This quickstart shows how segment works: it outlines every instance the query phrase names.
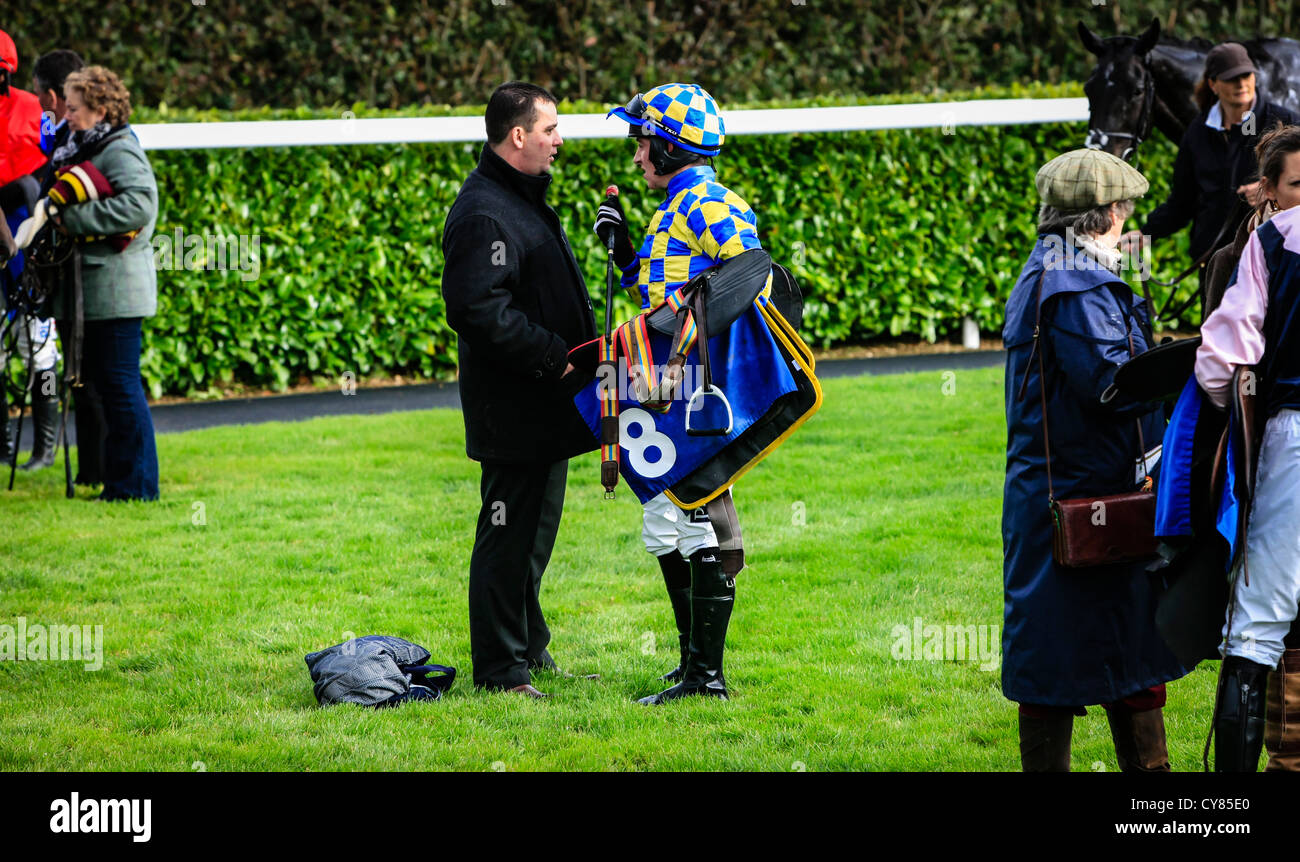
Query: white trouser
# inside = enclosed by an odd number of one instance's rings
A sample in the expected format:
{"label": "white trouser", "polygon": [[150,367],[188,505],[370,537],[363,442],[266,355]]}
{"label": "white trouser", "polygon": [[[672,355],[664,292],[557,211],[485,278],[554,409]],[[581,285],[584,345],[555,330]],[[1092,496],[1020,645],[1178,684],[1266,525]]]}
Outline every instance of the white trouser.
{"label": "white trouser", "polygon": [[[28,326],[23,327],[20,321],[15,321],[13,326],[17,331],[16,352],[26,366],[31,351],[35,348],[35,371],[40,372],[54,368],[60,356],[56,344],[57,335],[54,317],[43,320],[33,318],[29,319]],[[7,359],[1,350],[0,359]]]}
{"label": "white trouser", "polygon": [[1240,656],[1272,668],[1276,667],[1284,650],[1283,641],[1297,615],[1297,605],[1300,600],[1300,419],[1300,410],[1283,410],[1267,422],[1259,455],[1255,495],[1245,541],[1249,583],[1238,573],[1236,581],[1236,606],[1231,616],[1231,633],[1225,621],[1226,654]]}
{"label": "white trouser", "polygon": [[656,557],[669,553],[675,549],[686,559],[698,550],[719,545],[714,530],[703,507],[690,512],[682,510],[670,501],[666,494],[662,493],[643,504],[643,539],[648,551]]}

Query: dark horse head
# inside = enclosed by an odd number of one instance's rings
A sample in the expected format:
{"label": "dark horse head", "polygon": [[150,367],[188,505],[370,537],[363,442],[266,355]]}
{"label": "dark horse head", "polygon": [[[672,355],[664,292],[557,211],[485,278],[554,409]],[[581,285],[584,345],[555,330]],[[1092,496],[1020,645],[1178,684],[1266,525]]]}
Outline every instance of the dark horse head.
{"label": "dark horse head", "polygon": [[1102,39],[1080,22],[1077,27],[1084,47],[1098,58],[1098,64],[1084,86],[1090,108],[1089,129],[1085,147],[1099,149],[1127,160],[1135,158],[1139,144],[1151,134],[1155,111],[1155,80],[1147,56],[1157,42],[1160,29],[1158,21],[1154,20],[1139,37],[1121,36]]}

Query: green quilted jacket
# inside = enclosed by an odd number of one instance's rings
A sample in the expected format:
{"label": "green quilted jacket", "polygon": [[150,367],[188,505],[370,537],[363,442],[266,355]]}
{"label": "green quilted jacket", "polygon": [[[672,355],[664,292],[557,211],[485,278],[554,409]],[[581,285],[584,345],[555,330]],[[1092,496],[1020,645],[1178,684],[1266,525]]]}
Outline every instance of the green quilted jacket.
{"label": "green quilted jacket", "polygon": [[153,316],[157,306],[156,276],[151,241],[158,209],[156,182],[149,160],[128,126],[107,139],[108,143],[89,160],[107,179],[115,191],[111,197],[74,204],[62,209],[63,224],[73,236],[111,236],[139,229],[138,233],[123,251],[117,253],[105,239],[81,244],[84,317],[87,321]]}

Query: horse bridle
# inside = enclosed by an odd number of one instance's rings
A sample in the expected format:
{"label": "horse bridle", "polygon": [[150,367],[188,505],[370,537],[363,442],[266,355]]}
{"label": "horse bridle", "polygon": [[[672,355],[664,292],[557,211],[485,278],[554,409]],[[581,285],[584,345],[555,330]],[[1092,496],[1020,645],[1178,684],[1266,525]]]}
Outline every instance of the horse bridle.
{"label": "horse bridle", "polygon": [[1147,77],[1144,89],[1142,110],[1135,133],[1107,131],[1089,128],[1084,145],[1088,149],[1104,149],[1111,139],[1128,139],[1132,142],[1120,157],[1127,161],[1131,155],[1136,156],[1138,148],[1145,137],[1150,134],[1155,99],[1154,86],[1154,76],[1150,67],[1148,58],[1144,56],[1142,64]]}

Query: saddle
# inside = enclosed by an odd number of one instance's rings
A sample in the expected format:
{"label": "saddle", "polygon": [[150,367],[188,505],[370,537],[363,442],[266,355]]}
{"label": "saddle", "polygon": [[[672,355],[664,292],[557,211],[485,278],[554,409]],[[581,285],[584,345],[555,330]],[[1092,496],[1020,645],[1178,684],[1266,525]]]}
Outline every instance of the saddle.
{"label": "saddle", "polygon": [[1196,352],[1202,341],[1201,335],[1190,338],[1165,342],[1124,362],[1117,369],[1112,383],[1102,395],[1101,401],[1104,405],[1120,394],[1134,401],[1176,401],[1194,370]]}
{"label": "saddle", "polygon": [[762,295],[769,276],[785,307],[801,317],[802,303],[795,280],[762,249],[752,249],[708,269],[666,296],[663,303],[623,324],[608,342],[598,338],[571,350],[568,361],[594,378],[574,400],[602,447],[602,485],[610,496],[621,474],[643,503],[662,492],[681,508],[699,508],[723,493],[737,478],[769,454],[821,406],[821,393],[811,353],[771,296]]}

